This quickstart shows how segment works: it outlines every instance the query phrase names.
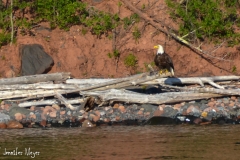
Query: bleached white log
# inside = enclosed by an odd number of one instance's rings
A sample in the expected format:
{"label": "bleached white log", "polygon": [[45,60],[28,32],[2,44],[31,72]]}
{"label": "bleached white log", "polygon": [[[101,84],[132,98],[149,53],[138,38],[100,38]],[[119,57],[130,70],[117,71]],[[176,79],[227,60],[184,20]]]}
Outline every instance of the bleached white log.
{"label": "bleached white log", "polygon": [[75,89],[80,87],[80,85],[74,84],[45,84],[35,83],[33,84],[22,84],[6,85],[0,85],[0,89],[1,91],[6,90],[29,90],[46,89],[67,89],[65,90],[71,89]]}
{"label": "bleached white log", "polygon": [[[27,102],[23,102],[18,104],[19,107],[23,107],[36,106],[42,106],[46,105],[59,104],[59,101],[55,99],[52,99],[50,100],[35,101]],[[76,99],[67,99],[67,102],[71,104],[80,104],[84,102],[84,99],[83,98],[80,98]],[[62,104],[61,101],[60,104]]]}
{"label": "bleached white log", "polygon": [[163,74],[159,75],[161,74],[157,74],[141,77],[139,77],[133,78],[125,82],[120,83],[116,84],[108,85],[101,87],[95,88],[97,89],[92,89],[92,91],[101,90],[111,89],[116,88],[114,89],[127,87],[129,86],[133,86],[149,81],[154,80],[154,79],[162,77],[162,78],[166,77],[171,76],[171,75],[170,71],[169,73]]}
{"label": "bleached white log", "polygon": [[[214,85],[212,86],[219,88],[223,88],[215,83],[212,82],[217,82],[226,81],[235,80],[235,81],[240,79],[240,76],[215,76],[213,77],[191,77],[183,78],[185,77],[173,78],[161,78],[146,82],[140,84],[146,85],[163,84],[168,84],[172,85],[183,84],[181,85],[188,84],[198,84],[202,86],[207,83],[207,84]],[[84,85],[91,84],[95,84],[112,81],[117,79],[70,79],[66,80],[67,85],[68,84],[75,84]]]}
{"label": "bleached white log", "polygon": [[4,99],[17,98],[30,97],[35,98],[33,97],[38,98],[44,97],[51,96],[55,95],[55,92],[53,91],[57,91],[61,93],[65,92],[65,90],[47,90],[40,89],[36,90],[23,90],[7,91],[0,91],[0,99]]}
{"label": "bleached white log", "polygon": [[222,97],[222,95],[209,93],[204,93],[184,92],[171,92],[158,94],[150,95],[143,94],[137,93],[131,91],[123,90],[109,89],[111,90],[100,91],[90,92],[92,91],[86,92],[84,92],[81,94],[101,97],[102,101],[121,101],[129,103],[147,103],[156,104],[175,103],[185,101],[195,100],[208,98],[217,97]]}
{"label": "bleached white log", "polygon": [[72,106],[67,100],[67,99],[64,98],[61,94],[56,91],[55,90],[55,95],[66,107],[71,109],[72,110],[77,110],[77,107]]}
{"label": "bleached white log", "polygon": [[50,81],[62,81],[67,79],[70,78],[70,73],[68,72],[62,72],[64,73],[59,73],[43,74],[27,76],[18,77],[8,78],[4,78],[0,79],[0,85],[4,85],[17,84],[25,84],[34,83]]}
{"label": "bleached white log", "polygon": [[191,88],[186,87],[182,87],[167,85],[162,85],[169,88],[176,89],[184,91],[189,91],[199,93],[212,93],[224,95],[240,95],[240,89],[223,89],[207,88],[203,88],[189,87]]}

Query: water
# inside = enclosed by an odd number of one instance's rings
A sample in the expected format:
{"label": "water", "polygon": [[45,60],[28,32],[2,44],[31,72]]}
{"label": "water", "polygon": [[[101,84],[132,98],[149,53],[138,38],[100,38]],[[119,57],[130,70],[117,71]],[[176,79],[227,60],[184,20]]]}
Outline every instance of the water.
{"label": "water", "polygon": [[[118,159],[178,159],[194,160],[197,159],[201,160],[206,159],[240,159],[240,125],[212,125],[206,126],[184,125],[171,125],[166,126],[113,126],[90,128],[53,128],[48,130],[36,129],[32,129],[12,130],[1,130],[0,145],[0,159],[55,159],[72,160],[77,159],[81,160],[88,159],[109,159],[113,160]],[[17,150],[19,155],[9,155],[11,153]],[[4,156],[6,150],[9,154]]]}

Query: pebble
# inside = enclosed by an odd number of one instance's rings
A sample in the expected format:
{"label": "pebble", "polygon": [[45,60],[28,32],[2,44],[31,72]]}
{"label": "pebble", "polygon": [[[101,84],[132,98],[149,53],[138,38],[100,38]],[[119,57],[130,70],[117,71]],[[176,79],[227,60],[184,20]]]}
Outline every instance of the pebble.
{"label": "pebble", "polygon": [[209,108],[210,107],[214,107],[215,106],[215,102],[211,101],[208,103]]}
{"label": "pebble", "polygon": [[139,115],[143,115],[143,110],[142,112],[141,110],[136,113]]}
{"label": "pebble", "polygon": [[65,110],[61,110],[63,111],[60,111],[60,115],[65,115],[66,111]]}
{"label": "pebble", "polygon": [[114,104],[113,108],[119,108],[119,104],[115,103],[117,104]]}
{"label": "pebble", "polygon": [[53,104],[52,107],[53,108],[56,110],[60,110],[60,106],[56,104]]}
{"label": "pebble", "polygon": [[204,112],[201,113],[201,116],[205,118],[205,116],[206,118],[208,113],[204,111]]}
{"label": "pebble", "polygon": [[182,105],[180,104],[175,104],[173,107],[173,108],[178,110],[179,112],[180,110]]}
{"label": "pebble", "polygon": [[46,120],[42,120],[40,123],[41,126],[45,127],[47,123],[47,121]]}
{"label": "pebble", "polygon": [[6,123],[0,123],[0,129],[4,129],[8,127],[7,126]]}
{"label": "pebble", "polygon": [[29,110],[31,111],[35,111],[36,107],[37,106],[31,106]]}
{"label": "pebble", "polygon": [[229,98],[223,98],[223,103],[228,104],[229,102]]}
{"label": "pebble", "polygon": [[14,115],[15,119],[15,120],[20,121],[24,118],[23,117],[21,113],[17,113]]}
{"label": "pebble", "polygon": [[90,127],[95,127],[97,125],[95,125],[90,121],[86,119],[86,120],[83,121],[82,126],[83,127],[87,128]]}
{"label": "pebble", "polygon": [[10,120],[10,116],[6,114],[2,113],[0,113],[0,122],[3,123],[1,122],[6,122]]}
{"label": "pebble", "polygon": [[[163,110],[155,110],[153,114],[155,116],[162,116],[163,112]],[[139,110],[139,112],[140,112],[140,111]]]}
{"label": "pebble", "polygon": [[34,119],[36,119],[36,114],[35,114],[32,112],[30,112],[29,116],[30,114],[29,118]]}
{"label": "pebble", "polygon": [[101,116],[97,116],[93,114],[90,114],[89,116],[92,120],[92,121],[96,122],[99,121],[100,117]]}
{"label": "pebble", "polygon": [[50,106],[45,106],[45,108],[43,110],[44,113],[46,114],[55,110],[55,109]]}
{"label": "pebble", "polygon": [[23,125],[17,121],[12,120],[7,123],[7,128],[12,129],[22,129],[23,127]]}
{"label": "pebble", "polygon": [[49,116],[52,118],[56,118],[57,116],[57,111],[56,110],[51,112],[50,111]]}
{"label": "pebble", "polygon": [[123,106],[119,106],[119,108],[118,108],[122,113],[126,111],[125,107]]}
{"label": "pebble", "polygon": [[198,118],[194,119],[193,123],[196,124],[198,124],[202,123],[202,119],[201,118]]}

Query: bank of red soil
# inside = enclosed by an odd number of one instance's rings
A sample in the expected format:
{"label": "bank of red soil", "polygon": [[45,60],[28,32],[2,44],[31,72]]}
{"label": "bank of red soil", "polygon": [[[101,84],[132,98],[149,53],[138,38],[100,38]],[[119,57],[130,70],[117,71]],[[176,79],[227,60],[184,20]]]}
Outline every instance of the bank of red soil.
{"label": "bank of red soil", "polygon": [[[84,36],[82,32],[83,26],[72,26],[69,31],[64,31],[59,29],[49,30],[49,23],[41,23],[39,27],[33,28],[32,31],[35,35],[17,35],[17,42],[11,46],[10,45],[4,46],[0,49],[0,75],[2,78],[15,76],[19,75],[21,66],[19,54],[19,46],[25,44],[31,44],[36,43],[42,45],[47,53],[53,57],[54,61],[54,65],[49,73],[58,72],[71,72],[74,77],[78,78],[101,77],[122,77],[141,72],[147,71],[146,64],[152,63],[156,52],[153,48],[154,45],[160,44],[164,46],[167,53],[172,57],[175,68],[176,76],[182,77],[185,76],[209,76],[238,74],[240,66],[239,53],[238,46],[231,48],[225,43],[216,50],[213,45],[209,45],[207,41],[202,44],[202,50],[209,50],[211,49],[216,51],[209,54],[201,56],[179,43],[175,40],[158,31],[152,26],[141,20],[140,22],[132,25],[126,30],[122,27],[116,28],[116,40],[114,44],[112,37],[107,35],[103,35],[99,38],[88,31]],[[164,2],[160,1],[154,4],[146,0],[144,0],[134,5],[139,8],[146,3],[146,9],[142,11],[157,20],[163,21],[173,29],[177,29],[176,23],[171,20],[167,11],[167,7]],[[133,13],[123,5],[118,10],[118,1],[114,0],[109,1],[101,1],[97,3],[93,1],[88,1],[91,5],[100,10],[113,13],[119,12],[120,17],[123,18]],[[137,66],[133,69],[125,66],[124,61],[125,57],[130,53],[134,54],[138,60]],[[135,25],[141,32],[141,38],[136,42],[131,34]],[[114,45],[120,52],[120,57],[118,61],[113,58],[109,58],[108,53],[113,52]],[[225,60],[216,59],[216,57],[224,58]],[[208,60],[202,57],[210,58]],[[233,68],[236,68],[233,73]]]}

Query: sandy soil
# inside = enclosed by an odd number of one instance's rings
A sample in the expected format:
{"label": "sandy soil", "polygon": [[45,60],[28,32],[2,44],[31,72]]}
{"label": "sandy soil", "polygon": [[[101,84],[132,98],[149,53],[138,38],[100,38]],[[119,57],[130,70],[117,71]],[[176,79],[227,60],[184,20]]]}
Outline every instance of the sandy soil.
{"label": "sandy soil", "polygon": [[[156,52],[153,48],[153,46],[159,44],[164,45],[167,53],[172,57],[175,67],[176,76],[182,77],[185,76],[200,76],[223,75],[239,74],[240,63],[238,46],[232,48],[226,47],[225,42],[222,46],[215,50],[214,47],[207,42],[203,42],[202,47],[203,50],[214,50],[209,56],[205,55],[199,55],[188,48],[180,44],[173,39],[158,31],[152,26],[141,20],[140,22],[130,27],[126,30],[120,27],[116,29],[117,34],[115,46],[120,52],[120,57],[119,62],[113,59],[108,57],[108,53],[113,51],[114,46],[113,41],[110,37],[104,35],[99,38],[89,32],[84,35],[82,33],[83,26],[74,26],[67,32],[59,29],[49,30],[49,23],[41,23],[40,26],[32,29],[34,36],[30,35],[20,35],[18,32],[17,42],[11,46],[10,45],[4,46],[0,49],[0,77],[11,77],[19,75],[21,67],[19,53],[19,46],[25,44],[30,44],[37,43],[42,45],[47,53],[53,57],[54,61],[54,65],[50,71],[50,73],[57,72],[71,72],[73,76],[78,78],[101,77],[122,77],[141,72],[148,71],[144,64],[148,64],[152,62]],[[150,0],[143,0],[138,3],[134,3],[136,7],[141,8],[142,4],[146,4],[146,9],[143,11],[153,18],[162,21],[173,29],[177,29],[176,23],[171,20],[168,14],[164,1],[159,1],[153,5],[152,4],[156,1]],[[87,0],[91,5],[101,10],[113,13],[118,13],[118,0],[101,1]],[[138,59],[137,67],[135,69],[129,68],[124,65],[124,59],[129,53],[133,53]],[[140,29],[142,35],[137,44],[132,35],[132,31],[135,25]],[[119,11],[120,17],[123,18],[132,14],[133,13],[122,4]],[[216,59],[216,57],[227,59],[228,61]],[[233,66],[236,66],[236,72],[232,72]],[[196,43],[196,46],[201,45]]]}

